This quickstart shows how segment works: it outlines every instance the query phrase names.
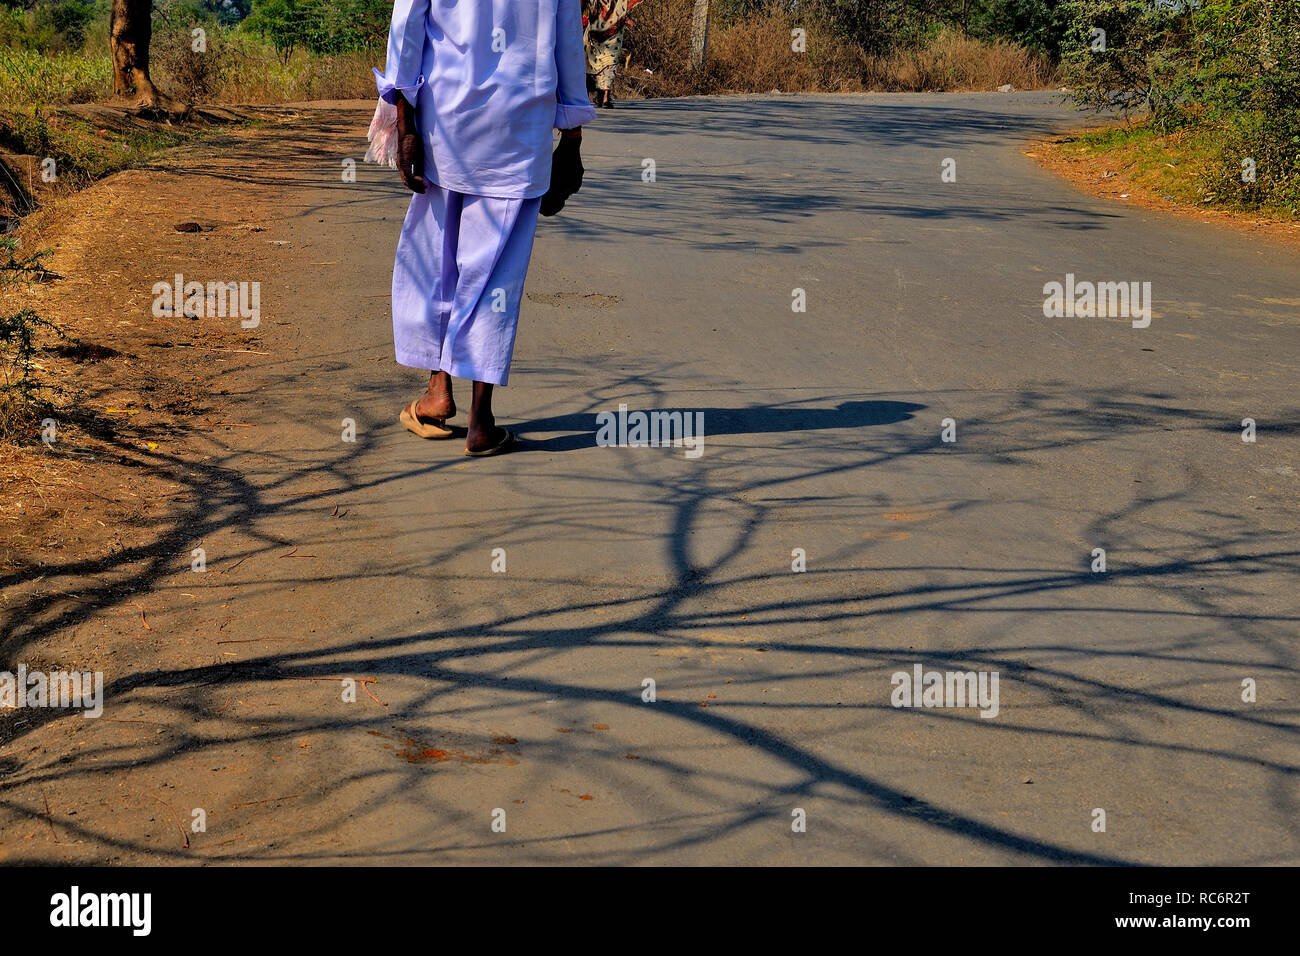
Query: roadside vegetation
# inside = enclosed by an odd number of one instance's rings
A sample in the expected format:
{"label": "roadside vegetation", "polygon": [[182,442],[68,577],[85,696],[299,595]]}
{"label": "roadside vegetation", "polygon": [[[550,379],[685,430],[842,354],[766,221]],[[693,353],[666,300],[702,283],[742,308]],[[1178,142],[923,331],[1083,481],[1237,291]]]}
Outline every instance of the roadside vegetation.
{"label": "roadside vegetation", "polygon": [[[36,417],[37,401],[41,388],[34,373],[39,338],[45,335],[62,337],[60,330],[30,307],[0,311],[0,440],[9,442],[21,432],[30,431]],[[44,279],[47,274],[42,263],[45,253],[20,255],[17,241],[9,237],[0,237],[0,292],[25,286]]]}
{"label": "roadside vegetation", "polygon": [[[625,72],[626,94],[660,96],[710,92],[831,92],[849,90],[990,90],[1008,82],[1020,89],[1054,84],[1057,20],[1054,0],[948,0],[936,4],[896,0],[712,0],[707,69],[699,73],[688,68],[689,29],[694,0],[648,0],[634,10],[626,41],[633,61]],[[260,104],[373,96],[372,66],[382,65],[391,6],[389,0],[160,0],[154,4],[150,65],[157,83],[182,104]],[[0,0],[0,111],[104,101],[113,94],[108,0]],[[193,50],[193,30],[203,28],[205,50]],[[804,49],[793,50],[792,30],[805,31]]]}
{"label": "roadside vegetation", "polygon": [[[1068,87],[1081,107],[1119,109],[1128,120],[1124,133],[1088,138],[1090,148],[1139,148],[1141,142],[1186,144],[1200,199],[1249,207],[1294,208],[1300,199],[1300,0],[712,0],[708,59],[702,71],[689,68],[691,19],[696,0],[646,0],[632,13],[620,83],[622,95],[651,97],[726,92],[963,91]],[[157,0],[153,5],[150,67],[158,86],[180,105],[267,104],[373,96],[370,67],[383,63],[390,0]],[[60,107],[110,101],[115,91],[109,46],[111,0],[0,0],[0,147],[33,156],[59,150],[71,169],[95,178],[150,148],[142,138],[102,152],[76,123],[53,119]]]}
{"label": "roadside vegetation", "polygon": [[1211,0],[1199,6],[1178,2],[1158,7],[1129,0],[1071,0],[1062,71],[1076,101],[1083,107],[1119,110],[1131,120],[1118,128],[1090,132],[1068,145],[1074,152],[1095,156],[1103,154],[1168,195],[1194,203],[1263,211],[1290,219],[1300,214],[1300,0]]}

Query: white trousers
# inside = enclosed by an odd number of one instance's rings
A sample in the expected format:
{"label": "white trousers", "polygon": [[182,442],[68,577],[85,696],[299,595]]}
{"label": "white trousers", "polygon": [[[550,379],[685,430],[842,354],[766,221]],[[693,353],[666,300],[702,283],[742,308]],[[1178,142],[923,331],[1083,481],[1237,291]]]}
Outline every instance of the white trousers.
{"label": "white trousers", "polygon": [[507,384],[527,268],[531,254],[541,199],[493,198],[459,193],[431,184],[425,194],[414,194],[401,231],[393,274],[392,299],[396,361],[400,364],[432,371],[441,370],[459,378],[499,385]]}

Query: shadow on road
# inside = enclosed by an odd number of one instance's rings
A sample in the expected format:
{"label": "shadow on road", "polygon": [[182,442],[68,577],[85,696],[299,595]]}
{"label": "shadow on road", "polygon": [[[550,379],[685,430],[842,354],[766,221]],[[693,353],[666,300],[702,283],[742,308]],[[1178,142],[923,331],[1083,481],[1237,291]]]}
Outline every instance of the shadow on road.
{"label": "shadow on road", "polygon": [[[172,712],[166,737],[28,763],[18,743],[49,721],[82,719],[46,709],[0,718],[7,753],[5,811],[34,819],[42,816],[35,793],[78,775],[169,764],[218,747],[387,730],[394,719],[379,707],[242,716],[231,713],[221,701],[294,680],[338,675],[419,678],[428,692],[406,710],[437,709],[455,688],[469,689],[503,709],[539,698],[598,703],[609,712],[643,706],[635,693],[585,677],[581,661],[608,646],[709,651],[719,628],[761,647],[770,658],[817,659],[821,675],[840,682],[880,681],[903,660],[939,669],[995,669],[1073,712],[1073,729],[1049,729],[1018,718],[977,724],[980,734],[1046,734],[1120,747],[1139,760],[1159,754],[1202,757],[1263,772],[1274,782],[1276,811],[1295,821],[1293,785],[1300,763],[1272,747],[1257,752],[1219,744],[1240,731],[1295,742],[1295,709],[1264,712],[1191,703],[1176,685],[1137,687],[1122,679],[1125,667],[1177,665],[1229,675],[1293,676],[1295,616],[1256,598],[1300,573],[1296,536],[1243,525],[1234,533],[1208,512],[1202,538],[1154,548],[1134,536],[1180,502],[1180,494],[1133,496],[1094,520],[1093,539],[1145,554],[1145,561],[1115,570],[1103,588],[1086,568],[1004,567],[983,563],[927,568],[900,564],[871,536],[836,557],[833,568],[796,576],[755,550],[755,540],[783,508],[811,524],[877,527],[888,500],[826,491],[825,478],[909,467],[934,454],[957,454],[986,470],[988,490],[972,487],[963,501],[944,503],[948,515],[979,512],[997,501],[997,475],[1048,449],[1107,451],[1110,444],[1182,429],[1221,431],[1218,410],[1169,407],[1156,395],[1058,389],[1050,384],[1003,393],[999,409],[960,446],[939,449],[936,435],[909,422],[927,403],[865,396],[819,396],[790,407],[708,408],[713,435],[783,434],[790,454],[768,467],[733,468],[735,450],[659,475],[631,460],[613,479],[591,475],[575,454],[571,477],[588,482],[583,493],[567,497],[529,480],[525,455],[500,460],[520,473],[513,499],[425,518],[449,523],[447,542],[465,541],[456,529],[494,521],[514,530],[511,544],[597,541],[611,531],[592,501],[617,514],[639,508],[646,553],[671,584],[592,585],[590,603],[550,605],[544,579],[514,578],[511,602],[480,620],[409,626],[399,634],[327,636],[313,648],[262,653],[237,663],[149,670],[111,679],[105,695],[119,711],[153,688],[179,692],[149,702]],[[276,517],[324,512],[316,495],[287,492],[297,477],[298,448],[249,461],[213,442],[210,465],[154,457],[141,463],[195,489],[194,502],[160,522],[153,546],[111,560],[42,565],[43,595],[5,608],[2,636],[6,660],[21,660],[32,644],[150,592],[175,592],[192,543],[238,527],[257,543],[210,573],[203,606],[309,586],[344,589],[354,604],[385,599],[394,579],[432,593],[484,580],[456,569],[467,545],[454,542],[417,564],[355,567],[336,577],[314,575],[275,560],[291,542],[258,531]],[[851,767],[761,723],[761,714],[673,699],[657,704],[656,721],[690,727],[753,748],[797,777],[793,785],[757,777],[742,782],[771,802],[813,796],[898,817],[1030,861],[1117,864],[1131,861],[1025,836],[1017,827],[930,802],[897,780]],[[935,612],[956,623],[1009,609],[1026,623],[1023,645],[920,650],[888,642],[831,640],[828,633],[869,633],[873,623]],[[381,501],[399,482],[422,479],[459,463],[454,455],[413,470],[393,466],[376,443],[395,423],[359,422],[357,446],[346,446],[313,476],[354,507]],[[1135,612],[1183,627],[1176,640],[1133,634],[1098,649],[1043,635],[1041,616],[1134,614],[1121,596],[1133,587],[1159,587],[1163,601]],[[696,841],[735,832],[766,823],[770,810],[735,808],[711,820],[665,811],[643,861]],[[338,787],[364,778],[373,805],[410,797],[426,778],[426,767],[399,761],[381,774],[342,775]],[[531,419],[531,432],[581,430],[547,447],[591,454],[592,411]],[[111,851],[135,850],[178,861],[194,858],[72,821],[60,821],[63,832]],[[1215,721],[1226,735],[1173,743],[1152,730],[1185,712]],[[286,820],[303,820],[295,837],[327,834],[344,820],[322,812],[325,796],[308,794]],[[686,794],[691,766],[663,753],[637,766]],[[701,555],[695,536],[723,501],[729,528],[723,550]],[[209,852],[205,860],[254,859],[309,862],[321,853]],[[628,380],[581,399],[592,409],[609,407],[609,394],[635,394],[643,385]],[[529,758],[536,767],[576,758],[544,742],[532,742]],[[1225,657],[1217,639],[1225,628],[1246,639],[1249,656]],[[568,679],[530,675],[530,662],[569,660]],[[524,841],[536,861],[571,859],[557,843]],[[770,629],[793,627],[810,636],[800,641],[772,638]],[[672,393],[645,394],[646,407],[671,407]],[[48,597],[74,586],[81,597],[74,606]],[[362,554],[379,542],[353,538],[348,545]],[[588,860],[614,862],[618,853],[593,851]],[[578,830],[569,842],[603,834]],[[1109,657],[1114,677],[1096,667]],[[868,713],[883,704],[850,704]]]}
{"label": "shadow on road", "polygon": [[[832,408],[767,406],[747,408],[691,407],[661,410],[703,414],[705,440],[719,436],[784,433],[793,436],[805,432],[832,429],[857,429],[906,421],[924,407],[915,403],[891,401],[845,401]],[[527,440],[520,450],[567,451],[596,447],[597,427],[594,415],[574,414],[531,419],[519,425],[518,433]],[[549,438],[533,437],[550,432],[576,432],[580,433]],[[657,410],[632,408],[628,411],[646,411]]]}

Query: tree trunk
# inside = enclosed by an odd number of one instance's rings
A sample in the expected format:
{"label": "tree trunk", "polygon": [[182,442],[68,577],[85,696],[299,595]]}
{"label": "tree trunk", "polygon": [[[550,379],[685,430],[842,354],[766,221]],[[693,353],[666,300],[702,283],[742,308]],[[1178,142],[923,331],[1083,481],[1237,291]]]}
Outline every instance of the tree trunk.
{"label": "tree trunk", "polygon": [[134,107],[151,111],[177,112],[176,103],[156,88],[149,74],[149,47],[151,35],[152,0],[112,0],[110,28],[110,43],[113,61],[114,95]]}
{"label": "tree trunk", "polygon": [[695,0],[691,30],[691,40],[690,65],[693,70],[702,70],[706,61],[709,18],[709,0]]}

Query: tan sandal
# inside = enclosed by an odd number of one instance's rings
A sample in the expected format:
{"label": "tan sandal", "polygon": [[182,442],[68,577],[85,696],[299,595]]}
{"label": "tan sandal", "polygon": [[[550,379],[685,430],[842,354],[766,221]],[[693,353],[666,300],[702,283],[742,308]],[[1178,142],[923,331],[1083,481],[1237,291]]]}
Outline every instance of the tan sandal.
{"label": "tan sandal", "polygon": [[415,409],[417,402],[413,402],[402,410],[399,416],[400,423],[409,431],[424,439],[448,439],[454,436],[455,431],[446,425],[446,420],[426,416],[423,421],[416,413]]}

